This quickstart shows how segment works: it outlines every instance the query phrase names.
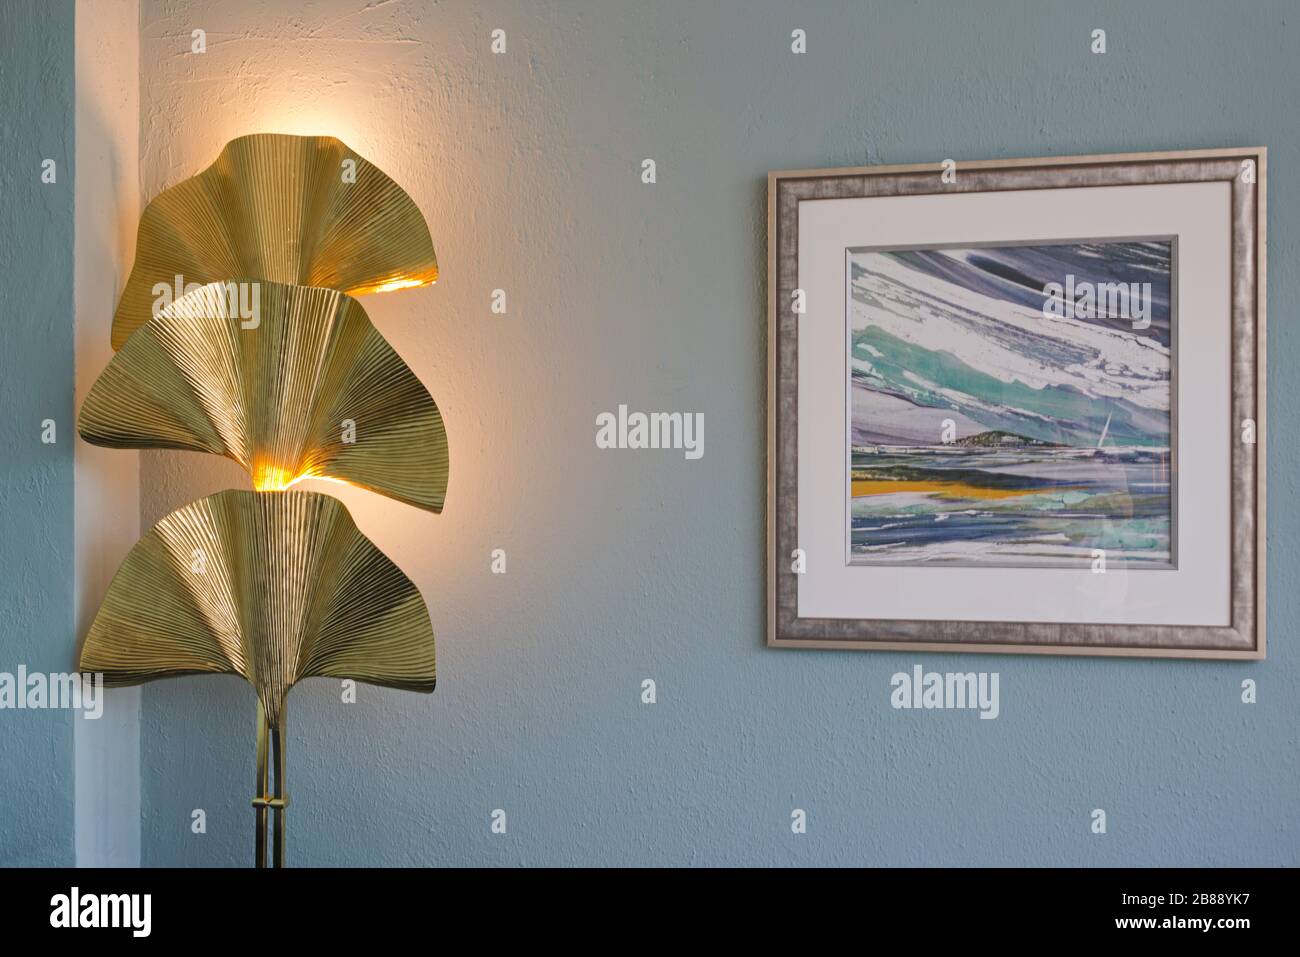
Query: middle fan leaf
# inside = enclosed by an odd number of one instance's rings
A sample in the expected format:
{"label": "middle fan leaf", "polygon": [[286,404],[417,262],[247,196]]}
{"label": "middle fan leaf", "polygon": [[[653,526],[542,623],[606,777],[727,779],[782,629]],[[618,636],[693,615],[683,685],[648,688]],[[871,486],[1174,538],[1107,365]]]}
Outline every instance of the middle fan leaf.
{"label": "middle fan leaf", "polygon": [[336,290],[255,280],[209,283],[175,301],[131,335],[91,389],[79,415],[78,431],[89,443],[120,448],[164,448],[203,451],[225,456],[245,467],[258,490],[283,490],[304,477],[345,481],[434,512],[442,511],[448,479],[448,447],[441,415],[427,390],[371,323],[359,303]]}

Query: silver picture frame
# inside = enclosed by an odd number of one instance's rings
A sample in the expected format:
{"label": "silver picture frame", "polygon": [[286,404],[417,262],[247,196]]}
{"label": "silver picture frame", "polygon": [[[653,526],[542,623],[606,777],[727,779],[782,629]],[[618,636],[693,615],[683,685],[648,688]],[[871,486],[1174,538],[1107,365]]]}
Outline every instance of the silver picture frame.
{"label": "silver picture frame", "polygon": [[[1241,148],[960,162],[960,177],[944,177],[945,163],[771,172],[768,181],[767,563],[767,645],[782,648],[889,650],[1229,659],[1265,658],[1266,342],[1266,148]],[[1230,518],[1230,626],[1103,624],[1064,621],[926,620],[923,609],[906,619],[800,617],[798,606],[798,575],[791,560],[799,546],[798,481],[799,416],[798,317],[789,306],[798,286],[799,204],[811,200],[965,192],[990,192],[1224,181],[1231,184],[1231,402],[1230,501],[1222,503]],[[1181,335],[1179,349],[1197,349],[1194,335]],[[1248,423],[1253,423],[1253,442],[1242,439]],[[997,601],[1015,598],[989,596],[994,615]]]}

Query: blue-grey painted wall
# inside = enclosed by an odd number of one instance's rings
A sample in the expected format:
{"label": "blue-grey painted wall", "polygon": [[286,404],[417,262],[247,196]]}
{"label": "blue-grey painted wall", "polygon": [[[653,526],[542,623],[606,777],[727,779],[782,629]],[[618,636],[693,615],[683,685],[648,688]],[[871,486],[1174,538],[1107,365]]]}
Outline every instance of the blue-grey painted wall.
{"label": "blue-grey painted wall", "polygon": [[[0,672],[67,672],[75,669],[76,649],[73,621],[73,440],[74,340],[73,307],[74,10],[72,0],[15,0],[0,4]],[[65,710],[0,710],[0,865],[70,865],[73,861],[73,713]],[[55,183],[42,183],[42,161],[55,160]],[[56,442],[42,443],[42,421],[54,420]]]}
{"label": "blue-grey painted wall", "polygon": [[[1300,863],[1298,576],[1300,333],[1297,329],[1300,129],[1300,13],[1291,2],[697,2],[395,3],[364,12],[342,0],[284,4],[143,2],[142,157],[147,195],[206,164],[230,135],[255,129],[335,130],[407,186],[428,215],[444,274],[436,287],[366,299],[372,318],[427,383],[448,421],[454,463],[446,513],[435,518],[361,492],[345,496],[365,529],[424,589],[439,638],[440,687],[430,698],[362,687],[358,704],[341,704],[337,681],[308,682],[289,703],[290,863],[304,864],[525,864],[1204,865]],[[763,647],[765,176],[769,169],[1260,144],[1269,146],[1269,659],[1256,663],[775,651]],[[254,696],[237,678],[160,681],[145,690],[142,736],[145,864],[247,864],[251,857]],[[889,677],[919,661],[936,670],[999,670],[1002,716],[890,710]],[[596,450],[594,416],[621,404],[705,414],[705,457]],[[157,455],[149,466],[146,520],[239,477],[197,456]],[[28,543],[50,533],[40,525],[4,553],[36,593],[46,590]],[[208,53],[188,55],[192,28],[207,29]],[[488,311],[493,288],[508,290],[508,316]],[[507,550],[507,575],[489,574],[491,549]],[[1108,834],[1090,834],[1091,809],[1108,811]],[[508,53],[489,53],[491,29],[507,30]],[[1240,682],[1258,681],[1259,704],[1241,704]],[[644,157],[657,159],[658,184],[639,181]],[[658,704],[640,704],[639,683],[657,681]],[[790,833],[794,807],[808,811],[808,834]],[[1092,29],[1107,30],[1108,53],[1089,52]],[[495,808],[508,811],[508,834],[489,833]],[[790,53],[792,29],[807,30],[808,53]],[[207,810],[207,834],[191,833],[192,809]],[[47,348],[32,343],[26,362],[50,362]]]}

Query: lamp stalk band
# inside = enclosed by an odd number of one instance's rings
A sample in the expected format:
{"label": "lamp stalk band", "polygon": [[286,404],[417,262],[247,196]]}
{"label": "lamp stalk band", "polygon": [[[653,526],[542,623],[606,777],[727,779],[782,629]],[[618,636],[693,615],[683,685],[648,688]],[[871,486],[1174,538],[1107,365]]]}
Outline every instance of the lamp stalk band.
{"label": "lamp stalk band", "polygon": [[[283,743],[284,717],[282,712],[279,724],[271,727],[264,707],[259,699],[258,709],[256,797],[252,801],[256,816],[255,829],[255,867],[267,868],[268,820],[268,809],[275,812],[271,829],[272,847],[272,868],[283,868],[285,859],[285,826],[284,815],[289,802],[285,794],[285,760]],[[274,791],[270,791],[273,765]]]}

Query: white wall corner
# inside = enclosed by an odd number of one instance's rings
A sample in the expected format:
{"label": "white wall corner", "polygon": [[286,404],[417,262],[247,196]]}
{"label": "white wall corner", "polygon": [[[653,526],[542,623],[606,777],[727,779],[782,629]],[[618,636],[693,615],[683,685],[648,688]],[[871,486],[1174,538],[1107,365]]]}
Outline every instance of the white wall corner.
{"label": "white wall corner", "polygon": [[[111,317],[134,254],[135,234],[140,211],[139,162],[139,0],[96,0],[75,5],[75,214],[74,277],[76,408],[113,354],[110,344]],[[75,847],[78,866],[139,866],[141,861],[140,766],[140,688],[108,691],[102,717],[91,721],[81,714],[75,718]],[[98,448],[77,440],[75,456],[75,587],[77,650],[119,563],[139,537],[139,453]]]}

